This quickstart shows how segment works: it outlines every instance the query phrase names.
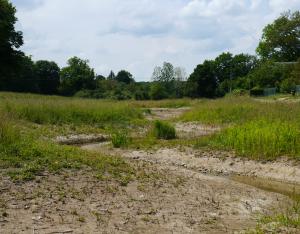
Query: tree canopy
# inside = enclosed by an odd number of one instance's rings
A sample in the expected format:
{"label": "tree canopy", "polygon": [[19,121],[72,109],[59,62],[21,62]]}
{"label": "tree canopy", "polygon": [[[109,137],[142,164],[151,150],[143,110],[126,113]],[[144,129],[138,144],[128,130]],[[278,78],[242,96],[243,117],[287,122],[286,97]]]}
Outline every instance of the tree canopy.
{"label": "tree canopy", "polygon": [[257,48],[257,53],[264,59],[272,59],[279,62],[296,61],[300,56],[300,11],[293,12],[295,13],[287,12],[283,14],[271,24],[268,25],[264,28],[262,37],[258,47]]}
{"label": "tree canopy", "polygon": [[132,74],[127,71],[123,70],[121,70],[121,72],[120,70],[115,78],[118,82],[123,82],[121,83],[129,84],[135,82],[133,78]]}
{"label": "tree canopy", "polygon": [[66,95],[73,95],[78,91],[82,90],[83,89],[94,89],[96,85],[95,82],[95,75],[94,71],[88,64],[89,60],[84,60],[77,57],[73,57],[68,60],[68,66],[64,68],[62,68],[60,75],[62,83],[60,88],[62,93]]}
{"label": "tree canopy", "polygon": [[47,94],[54,94],[58,92],[58,88],[60,84],[60,69],[56,63],[52,61],[40,60],[35,63],[35,74],[39,85],[39,89],[40,93]]}
{"label": "tree canopy", "polygon": [[23,45],[23,40],[22,33],[15,30],[15,24],[17,21],[16,15],[16,10],[11,3],[7,0],[0,0],[0,62],[0,89],[5,90],[9,90],[14,89],[13,84],[15,83],[12,79],[16,80],[20,74],[20,70],[25,69],[21,67],[23,63],[24,59],[24,54],[16,49]]}
{"label": "tree canopy", "polygon": [[188,82],[191,85],[195,87],[194,92],[191,96],[198,97],[205,97],[210,98],[215,96],[216,92],[217,85],[217,81],[215,73],[215,65],[214,61],[210,60],[206,60],[203,64],[198,65],[194,71],[190,76]]}

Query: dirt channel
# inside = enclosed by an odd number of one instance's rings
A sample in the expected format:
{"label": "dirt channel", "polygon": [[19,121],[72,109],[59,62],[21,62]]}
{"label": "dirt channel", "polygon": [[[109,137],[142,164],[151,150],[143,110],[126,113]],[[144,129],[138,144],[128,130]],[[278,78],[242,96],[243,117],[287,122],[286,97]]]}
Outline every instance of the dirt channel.
{"label": "dirt channel", "polygon": [[[201,200],[191,201],[191,205],[198,208],[194,211],[200,219],[210,215],[215,216],[224,229],[220,230],[218,225],[213,222],[213,226],[206,229],[204,224],[188,229],[185,223],[180,221],[183,229],[177,233],[239,233],[239,231],[253,226],[258,215],[266,214],[274,210],[283,211],[291,202],[288,196],[295,192],[300,192],[300,164],[286,159],[281,159],[275,162],[260,162],[237,158],[232,152],[197,150],[187,147],[154,149],[146,151],[142,150],[127,150],[113,149],[107,145],[99,144],[82,145],[82,149],[120,155],[131,160],[142,161],[155,165],[156,169],[172,172],[173,176],[180,176],[186,179],[190,186],[186,187],[187,191],[197,194],[198,197],[208,193],[207,186],[212,189],[210,194],[213,199],[217,197],[218,203],[222,204],[218,213],[211,209],[212,203]],[[212,134],[221,130],[216,126],[207,126],[196,123],[176,123],[175,126],[180,138],[197,137]],[[182,108],[176,110],[164,109],[152,109],[153,116],[148,118],[153,120],[175,118],[188,109]],[[156,233],[151,228],[145,233]],[[182,208],[190,213],[189,206]],[[171,232],[176,229],[165,229]],[[175,218],[181,220],[182,217],[178,216]],[[196,205],[201,203],[201,209]],[[175,208],[178,203],[174,201]],[[167,228],[167,224],[162,226]],[[182,197],[179,199],[186,199]]]}
{"label": "dirt channel", "polygon": [[[19,184],[14,183],[4,175],[0,177],[0,233],[24,233],[28,234],[53,233],[222,233],[242,233],[246,229],[255,227],[257,219],[263,214],[269,214],[275,211],[283,210],[292,203],[287,196],[271,190],[254,187],[241,181],[233,180],[231,175],[253,176],[299,183],[300,168],[287,161],[276,162],[272,164],[241,160],[233,157],[232,153],[224,152],[195,150],[190,148],[168,148],[144,151],[114,149],[109,145],[101,143],[85,144],[81,149],[123,156],[141,175],[151,175],[134,180],[124,187],[112,181],[99,181],[95,176],[94,172],[88,168],[78,171],[64,171],[59,174],[54,175],[46,173],[38,177],[35,181]],[[194,123],[180,123],[175,126],[182,137],[207,135],[219,130],[217,126],[205,126]],[[148,119],[169,119],[177,116],[187,109],[182,108],[177,110],[164,109],[152,110],[153,116]]]}

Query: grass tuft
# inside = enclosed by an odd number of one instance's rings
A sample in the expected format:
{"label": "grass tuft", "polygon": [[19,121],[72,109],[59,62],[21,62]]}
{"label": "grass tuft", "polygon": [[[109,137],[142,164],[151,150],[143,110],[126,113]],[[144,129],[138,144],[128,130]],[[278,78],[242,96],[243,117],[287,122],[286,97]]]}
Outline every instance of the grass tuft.
{"label": "grass tuft", "polygon": [[175,139],[176,137],[176,131],[174,127],[170,124],[166,122],[162,121],[156,121],[155,120],[154,125],[153,133],[156,138],[157,139],[161,139],[168,140]]}
{"label": "grass tuft", "polygon": [[119,131],[113,134],[112,135],[112,143],[115,148],[119,148],[123,147],[128,146],[129,142],[130,144],[130,139],[127,133],[128,132],[123,131]]}

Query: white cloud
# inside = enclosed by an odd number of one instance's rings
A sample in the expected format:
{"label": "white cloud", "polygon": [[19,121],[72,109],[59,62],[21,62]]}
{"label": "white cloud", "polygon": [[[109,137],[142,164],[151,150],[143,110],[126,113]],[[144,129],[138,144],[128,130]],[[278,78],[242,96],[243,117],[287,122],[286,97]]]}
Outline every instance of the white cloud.
{"label": "white cloud", "polygon": [[91,64],[97,72],[106,75],[112,69],[116,72],[121,69],[129,69],[138,80],[146,80],[150,78],[154,66],[166,61],[171,61],[174,65],[186,67],[187,72],[191,72],[195,66],[207,58],[210,59],[224,51],[231,51],[235,53],[245,52],[253,53],[261,35],[262,28],[273,20],[282,12],[289,9],[294,10],[300,9],[300,0],[294,0],[190,0],[92,0],[12,0],[17,7],[19,20],[18,28],[24,32],[25,43],[23,50],[29,54],[32,54],[34,59],[49,59],[57,61],[63,67],[69,57],[77,55],[90,60]]}

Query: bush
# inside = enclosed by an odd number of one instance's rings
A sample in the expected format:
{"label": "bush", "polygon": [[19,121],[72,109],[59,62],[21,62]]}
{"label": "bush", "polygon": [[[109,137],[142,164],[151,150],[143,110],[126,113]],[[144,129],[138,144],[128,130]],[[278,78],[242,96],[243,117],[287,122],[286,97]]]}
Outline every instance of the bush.
{"label": "bush", "polygon": [[250,96],[263,96],[264,94],[264,90],[262,88],[256,87],[250,90]]}
{"label": "bush", "polygon": [[125,132],[117,132],[112,135],[112,143],[115,148],[120,148],[128,145],[130,141],[130,140],[127,133]]}
{"label": "bush", "polygon": [[290,93],[294,90],[296,90],[296,83],[293,79],[289,78],[291,79],[286,79],[281,82],[280,87],[280,91],[283,93]]}
{"label": "bush", "polygon": [[155,121],[154,126],[154,136],[158,139],[163,139],[168,140],[177,138],[176,137],[176,131],[174,127],[168,123],[166,122],[159,121]]}

